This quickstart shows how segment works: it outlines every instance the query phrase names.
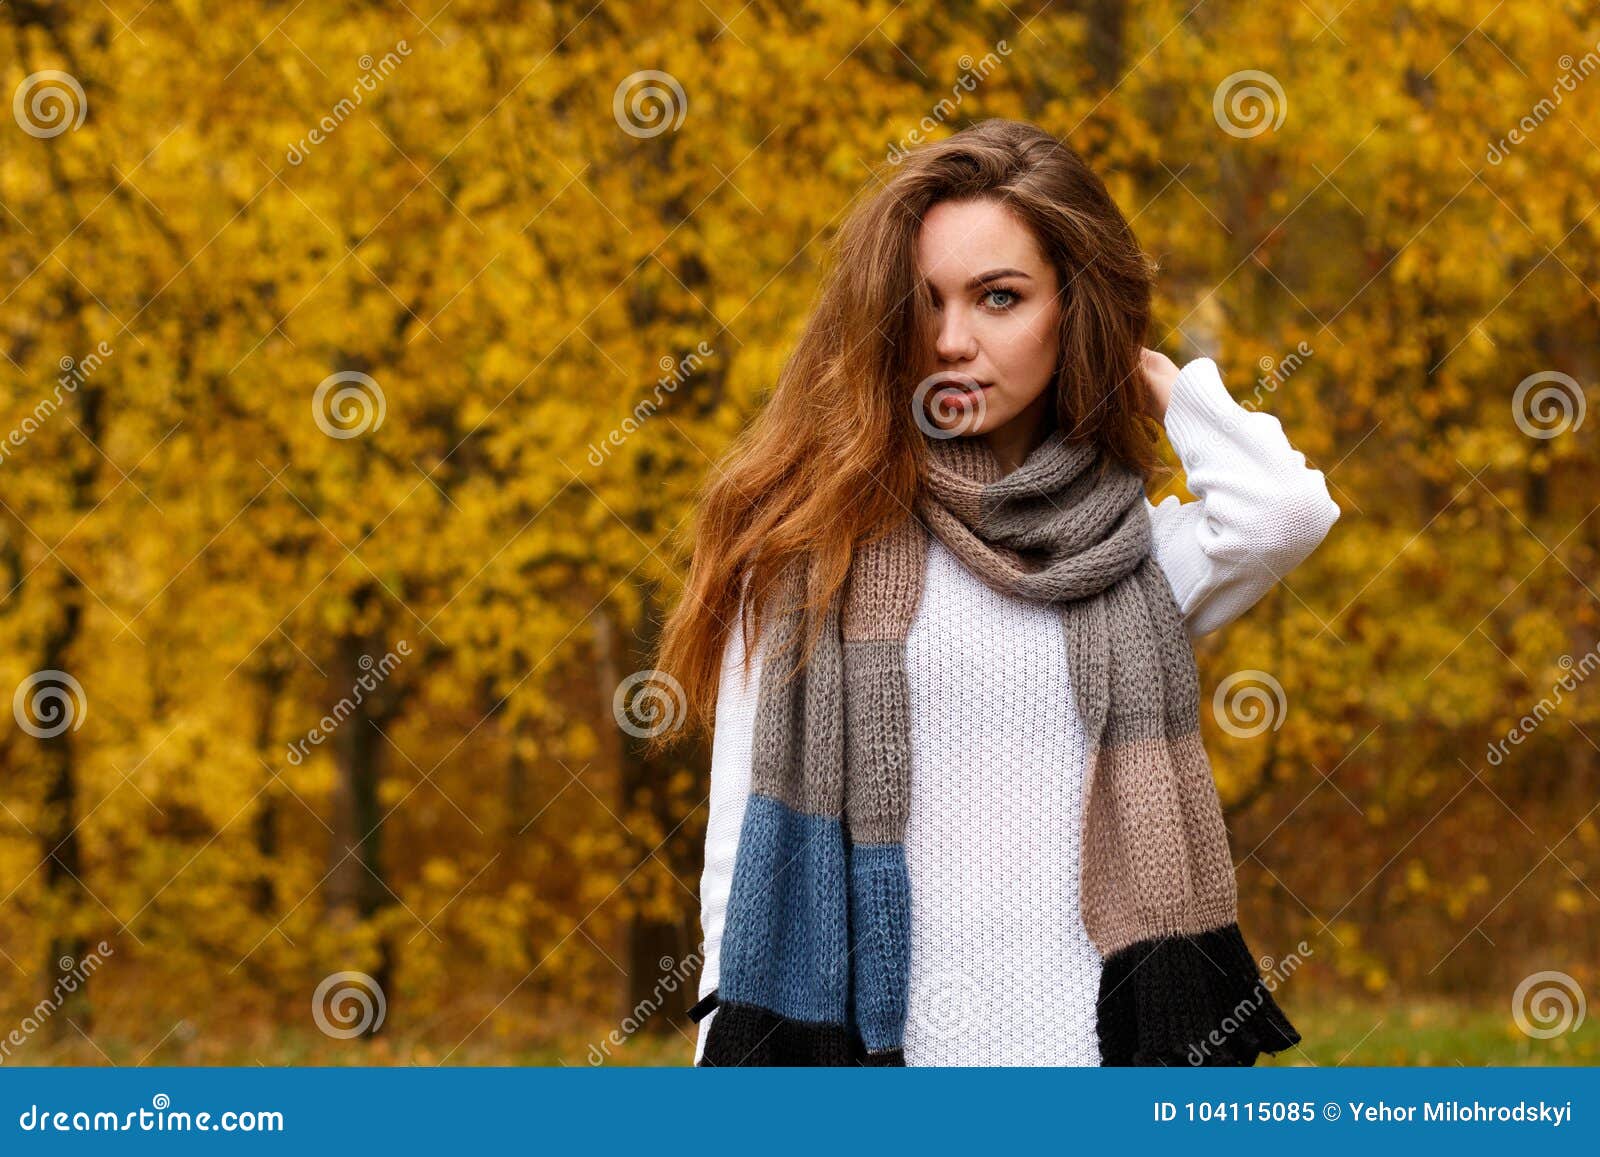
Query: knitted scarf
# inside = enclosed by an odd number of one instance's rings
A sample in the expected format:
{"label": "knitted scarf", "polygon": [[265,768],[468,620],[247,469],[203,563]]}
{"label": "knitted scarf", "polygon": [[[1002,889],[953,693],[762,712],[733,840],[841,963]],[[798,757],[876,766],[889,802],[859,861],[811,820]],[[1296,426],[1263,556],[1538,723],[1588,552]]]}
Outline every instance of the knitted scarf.
{"label": "knitted scarf", "polygon": [[[701,1065],[904,1065],[912,899],[904,849],[911,788],[911,728],[905,639],[921,595],[929,534],[936,535],[986,586],[1059,609],[1075,700],[1090,750],[1081,827],[1080,910],[1085,930],[1103,960],[1095,1022],[1103,1065],[1248,1065],[1301,1039],[1262,981],[1237,925],[1236,882],[1218,796],[1200,734],[1197,666],[1171,588],[1151,551],[1152,531],[1140,476],[1103,456],[1092,443],[1070,444],[1058,428],[1010,474],[980,439],[927,436],[928,461],[916,512],[885,537],[856,547],[848,580],[831,605],[810,660],[764,670],[758,691],[750,794],[739,837],[721,946],[719,987],[688,1011],[696,1023],[713,1009]],[[802,611],[789,604],[776,621],[773,655],[788,651],[802,627]],[[785,587],[796,598],[805,584],[795,573]]]}

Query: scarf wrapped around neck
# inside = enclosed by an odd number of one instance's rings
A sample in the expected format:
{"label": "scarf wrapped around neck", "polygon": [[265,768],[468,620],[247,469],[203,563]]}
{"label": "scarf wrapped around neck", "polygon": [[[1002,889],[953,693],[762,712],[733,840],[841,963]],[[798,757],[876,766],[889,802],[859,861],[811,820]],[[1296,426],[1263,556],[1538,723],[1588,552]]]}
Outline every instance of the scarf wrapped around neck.
{"label": "scarf wrapped around neck", "polygon": [[[937,536],[987,587],[1059,609],[1075,702],[1090,752],[1081,825],[1080,911],[1086,932],[1103,960],[1095,1023],[1103,1065],[1250,1065],[1301,1040],[1261,979],[1237,925],[1236,882],[1219,799],[1200,734],[1198,669],[1171,587],[1151,551],[1152,530],[1139,476],[1086,443],[1069,443],[1058,428],[1009,474],[980,439],[927,437],[928,462],[916,512],[886,536],[858,547],[810,659],[763,674],[758,691],[751,787],[735,856],[716,989],[688,1011],[696,1022],[715,1009],[700,1065],[903,1065],[913,903],[904,847],[911,792],[911,719],[905,640],[920,599],[930,534]],[[792,654],[804,621],[796,601],[775,622],[773,654]],[[785,590],[797,600],[804,580],[792,571]]]}

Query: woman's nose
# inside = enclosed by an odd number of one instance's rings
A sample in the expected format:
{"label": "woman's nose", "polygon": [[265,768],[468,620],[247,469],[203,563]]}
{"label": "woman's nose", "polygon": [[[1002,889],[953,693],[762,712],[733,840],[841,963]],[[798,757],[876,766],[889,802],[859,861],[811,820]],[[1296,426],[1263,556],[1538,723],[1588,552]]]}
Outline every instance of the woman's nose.
{"label": "woman's nose", "polygon": [[968,360],[976,354],[974,337],[971,330],[958,310],[947,310],[940,323],[936,343],[937,352],[942,360],[951,362]]}

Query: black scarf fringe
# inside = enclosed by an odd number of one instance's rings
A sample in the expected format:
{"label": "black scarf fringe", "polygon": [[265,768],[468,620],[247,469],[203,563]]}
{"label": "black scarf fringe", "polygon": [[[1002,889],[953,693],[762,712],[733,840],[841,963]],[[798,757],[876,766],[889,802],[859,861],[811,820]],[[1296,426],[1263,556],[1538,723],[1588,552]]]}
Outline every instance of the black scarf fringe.
{"label": "black scarf fringe", "polygon": [[[1097,1014],[1097,1030],[1103,1066],[1249,1067],[1255,1065],[1261,1053],[1275,1054],[1299,1043],[1303,1039],[1273,998],[1235,922],[1201,934],[1142,941],[1113,954],[1103,962]],[[722,1001],[715,990],[688,1011],[695,1023],[716,1009],[699,1066],[705,1067],[772,1066],[905,1066],[903,1049],[870,1054],[854,1028],[793,1020],[756,1005]]]}
{"label": "black scarf fringe", "polygon": [[1201,934],[1141,941],[1106,958],[1101,975],[1097,1027],[1103,1066],[1253,1066],[1262,1052],[1273,1054],[1296,1045],[1302,1038],[1275,1002],[1235,922]]}
{"label": "black scarf fringe", "polygon": [[690,1010],[690,1018],[698,1022],[714,1008],[718,1011],[710,1026],[699,1067],[834,1066],[904,1067],[903,1049],[874,1053],[867,1051],[858,1033],[836,1024],[819,1024],[793,1020],[756,1005],[721,1001],[716,990]]}

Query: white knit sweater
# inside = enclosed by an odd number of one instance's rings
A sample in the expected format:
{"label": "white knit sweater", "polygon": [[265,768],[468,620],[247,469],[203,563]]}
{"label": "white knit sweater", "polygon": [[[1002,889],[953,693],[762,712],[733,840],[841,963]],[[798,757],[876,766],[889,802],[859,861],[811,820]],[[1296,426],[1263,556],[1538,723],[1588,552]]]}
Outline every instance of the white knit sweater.
{"label": "white knit sweater", "polygon": [[[911,802],[904,845],[912,898],[911,964],[904,1049],[906,1065],[1099,1065],[1095,1020],[1101,959],[1083,929],[1078,907],[1079,833],[1088,744],[1070,704],[1071,680],[1058,611],[990,590],[935,538],[931,540],[924,590],[906,641],[912,724]],[[1150,508],[1154,553],[1169,580],[1191,637],[1214,631],[1242,614],[1321,542],[1340,514],[1321,473],[1291,447],[1277,418],[1236,404],[1209,358],[1185,364],[1173,388],[1164,424],[1196,501],[1171,496]],[[744,680],[742,631],[734,628],[728,642],[715,717],[706,854],[701,890],[705,959],[699,990],[703,998],[718,985],[719,951],[737,845],[749,789],[762,648],[758,645],[749,680]],[[700,1022],[694,1061],[701,1059],[715,1010]]]}

